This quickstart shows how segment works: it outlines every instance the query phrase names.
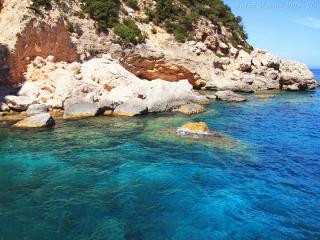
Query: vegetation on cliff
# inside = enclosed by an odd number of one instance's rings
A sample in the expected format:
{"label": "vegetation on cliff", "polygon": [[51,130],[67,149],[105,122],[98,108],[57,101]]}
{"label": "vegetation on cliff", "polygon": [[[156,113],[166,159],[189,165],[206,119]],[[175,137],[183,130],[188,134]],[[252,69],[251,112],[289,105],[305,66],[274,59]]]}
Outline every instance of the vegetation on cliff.
{"label": "vegetation on cliff", "polygon": [[167,30],[168,32],[173,33],[178,41],[182,42],[193,37],[193,25],[199,18],[201,16],[208,18],[214,24],[227,27],[229,29],[233,36],[231,40],[234,45],[240,44],[247,39],[247,35],[241,22],[241,18],[234,15],[229,7],[221,0],[182,0],[178,2],[167,0],[157,0],[156,9],[149,11],[147,11],[149,18],[159,25],[163,25]]}
{"label": "vegetation on cliff", "polygon": [[120,1],[118,0],[83,0],[83,10],[89,14],[92,19],[94,19],[97,23],[97,27],[99,31],[104,31],[112,27],[119,22],[119,17]]}
{"label": "vegetation on cliff", "polygon": [[[234,15],[229,7],[221,0],[156,0],[155,7],[147,6],[143,9],[148,17],[147,21],[151,21],[155,24],[164,27],[168,32],[173,34],[177,41],[181,42],[194,39],[194,25],[200,17],[204,17],[210,20],[214,25],[227,27],[232,35],[230,41],[235,46],[239,44],[246,45],[247,35],[241,22],[241,18]],[[88,14],[92,19],[96,21],[98,31],[107,31],[113,27],[115,31],[125,42],[131,42],[135,44],[142,41],[141,31],[138,31],[137,26],[133,26],[133,21],[129,22],[118,23],[121,10],[121,4],[120,0],[82,0],[82,8],[83,12]],[[60,6],[64,1],[60,0],[34,0],[30,8],[36,12],[41,13],[40,8],[49,9],[52,7],[52,1],[55,1]],[[124,0],[124,4],[137,11],[140,10],[137,0]]]}
{"label": "vegetation on cliff", "polygon": [[144,40],[144,36],[142,35],[141,31],[136,24],[132,19],[124,19],[122,23],[120,24],[116,24],[114,28],[113,29],[114,33],[121,37],[122,41],[122,43],[126,44],[131,43],[136,44],[141,42]]}

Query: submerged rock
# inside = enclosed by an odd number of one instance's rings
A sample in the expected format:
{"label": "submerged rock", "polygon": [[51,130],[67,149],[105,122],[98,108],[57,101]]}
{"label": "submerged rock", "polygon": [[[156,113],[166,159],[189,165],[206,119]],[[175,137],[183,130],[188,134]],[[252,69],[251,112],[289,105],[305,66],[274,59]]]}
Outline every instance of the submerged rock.
{"label": "submerged rock", "polygon": [[63,117],[67,119],[70,118],[92,117],[97,116],[99,113],[100,109],[98,105],[91,103],[79,103],[77,104],[69,105],[65,108],[64,115]]}
{"label": "submerged rock", "polygon": [[192,123],[192,122],[184,125],[176,130],[176,134],[180,137],[185,138],[191,141],[197,141],[193,143],[199,143],[208,144],[217,147],[236,146],[236,141],[228,137],[221,133],[209,130],[209,129],[206,123],[202,122],[196,122]]}
{"label": "submerged rock", "polygon": [[38,114],[25,119],[20,121],[14,125],[14,127],[27,128],[33,128],[48,127],[52,126],[56,123],[55,122],[53,118],[50,114],[46,113],[41,113],[43,114]]}
{"label": "submerged rock", "polygon": [[197,134],[207,134],[209,131],[208,125],[206,123],[202,122],[192,122],[184,125],[180,128],[177,131],[178,134],[190,133]]}
{"label": "submerged rock", "polygon": [[198,114],[206,111],[204,107],[198,104],[186,104],[188,105],[183,105],[179,108],[179,112],[183,113],[184,114],[189,115]]}
{"label": "submerged rock", "polygon": [[219,91],[215,94],[217,99],[219,100],[231,102],[242,102],[247,101],[247,99],[241,95],[237,94],[232,91],[228,90],[224,91]]}

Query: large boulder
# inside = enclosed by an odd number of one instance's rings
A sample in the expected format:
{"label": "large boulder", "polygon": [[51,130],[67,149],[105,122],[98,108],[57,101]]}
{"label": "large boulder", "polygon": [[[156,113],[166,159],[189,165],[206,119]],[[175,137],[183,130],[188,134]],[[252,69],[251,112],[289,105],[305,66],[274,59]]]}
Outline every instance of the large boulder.
{"label": "large boulder", "polygon": [[55,86],[55,98],[60,98],[65,99],[71,96],[73,91],[79,84],[78,80],[76,80],[72,72],[62,69],[57,69],[49,74],[48,76],[50,80],[54,82]]}
{"label": "large boulder", "polygon": [[111,102],[115,105],[126,103],[138,98],[143,99],[147,106],[149,112],[165,112],[170,111],[183,105],[194,102],[200,102],[204,98],[194,93],[192,85],[186,80],[182,80],[178,82],[169,82],[162,80],[152,80],[154,81],[138,80],[133,84],[125,85],[121,85],[111,90],[107,96],[106,100],[110,103]]}
{"label": "large boulder", "polygon": [[23,84],[23,85],[18,93],[18,95],[23,96],[37,98],[40,94],[40,90],[37,84],[37,82],[27,81]]}
{"label": "large boulder", "polygon": [[247,99],[241,95],[235,93],[229,90],[225,90],[227,91],[219,91],[215,93],[216,96],[218,100],[220,100],[230,102],[242,102],[247,101]]}
{"label": "large boulder", "polygon": [[76,103],[78,104],[69,105],[65,106],[64,115],[63,117],[67,119],[70,118],[92,117],[96,116],[100,113],[101,109],[100,108],[97,104],[91,103]]}
{"label": "large boulder", "polygon": [[137,98],[126,103],[122,104],[115,108],[114,112],[113,113],[114,115],[123,116],[127,116],[132,117],[138,115],[144,114],[148,112],[148,109],[145,101],[141,99]]}
{"label": "large boulder", "polygon": [[6,104],[10,107],[9,108],[15,111],[26,111],[30,105],[37,103],[38,101],[36,98],[32,97],[20,96],[16,96],[10,95],[5,97]]}
{"label": "large boulder", "polygon": [[33,104],[29,106],[26,112],[27,115],[32,115],[37,114],[44,113],[48,112],[48,107],[44,104]]}
{"label": "large boulder", "polygon": [[259,71],[263,71],[263,69],[270,68],[275,70],[279,70],[281,62],[281,59],[278,57],[270,53],[263,49],[255,49],[255,50],[251,52],[252,61],[254,68],[258,69]]}
{"label": "large boulder", "polygon": [[147,102],[149,112],[164,112],[172,110],[188,103],[197,102],[203,99],[195,94],[192,90],[193,88],[191,84],[186,80],[182,80],[178,82],[169,82],[161,80],[155,80],[150,83],[148,87],[141,87],[141,91]]}
{"label": "large boulder", "polygon": [[237,70],[244,72],[250,72],[251,70],[252,62],[252,58],[249,53],[248,53],[243,50],[241,50],[238,55],[237,59],[236,60],[236,66]]}
{"label": "large boulder", "polygon": [[114,60],[108,55],[105,55],[101,58],[95,58],[83,63],[81,67],[81,71],[84,81],[92,81],[102,85],[106,85],[112,88],[116,87],[122,84],[128,85],[141,80],[133,74],[122,67],[119,63]]}
{"label": "large boulder", "polygon": [[20,121],[14,125],[14,127],[27,128],[31,128],[48,127],[52,126],[56,123],[55,122],[51,115],[47,113],[41,113],[43,114],[38,114],[25,119]]}
{"label": "large boulder", "polygon": [[308,90],[313,89],[317,87],[317,83],[313,74],[308,68],[305,64],[293,61],[283,61],[280,66],[281,75],[280,79],[280,83],[281,89],[286,90],[296,91],[301,90]]}

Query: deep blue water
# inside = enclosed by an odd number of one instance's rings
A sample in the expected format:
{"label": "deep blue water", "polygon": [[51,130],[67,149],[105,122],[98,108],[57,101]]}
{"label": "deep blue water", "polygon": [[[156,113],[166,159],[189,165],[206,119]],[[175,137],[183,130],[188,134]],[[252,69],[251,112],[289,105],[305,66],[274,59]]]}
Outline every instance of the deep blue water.
{"label": "deep blue water", "polygon": [[[234,104],[215,102],[210,105],[207,112],[193,117],[186,117],[179,114],[152,115],[135,119],[102,117],[75,121],[59,121],[53,130],[20,130],[2,126],[0,130],[0,240],[17,239],[74,239],[78,240],[91,239],[163,240],[254,239],[320,239],[320,90],[302,93],[274,93],[273,99],[250,95],[248,103]],[[228,143],[181,139],[169,131],[191,120],[201,120],[207,122],[210,128],[221,132],[234,140]]]}

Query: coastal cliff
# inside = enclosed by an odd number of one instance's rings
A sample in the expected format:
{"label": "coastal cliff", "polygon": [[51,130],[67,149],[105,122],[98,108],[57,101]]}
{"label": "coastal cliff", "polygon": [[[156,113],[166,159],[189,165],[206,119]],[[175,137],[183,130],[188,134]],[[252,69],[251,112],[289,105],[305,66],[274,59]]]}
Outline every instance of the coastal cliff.
{"label": "coastal cliff", "polygon": [[[68,0],[62,1],[54,0],[14,1],[5,0],[0,2],[0,79],[3,84],[23,86],[18,95],[27,99],[28,104],[44,104],[50,109],[64,109],[69,103],[91,103],[103,105],[102,110],[113,109],[131,100],[149,111],[168,111],[192,102],[199,103],[208,101],[198,96],[192,89],[225,90],[240,92],[253,92],[261,90],[277,89],[294,91],[314,89],[317,85],[314,76],[304,63],[282,60],[263,49],[254,49],[247,41],[247,36],[242,25],[240,17],[234,16],[229,7],[221,1],[192,1],[144,0],[134,1]],[[25,106],[19,109],[19,97],[13,98],[8,97],[6,101],[8,108],[17,111],[24,111]],[[182,93],[177,97],[170,94],[169,88]],[[150,89],[158,88],[154,98]],[[152,101],[159,101],[161,106],[154,106]]]}

